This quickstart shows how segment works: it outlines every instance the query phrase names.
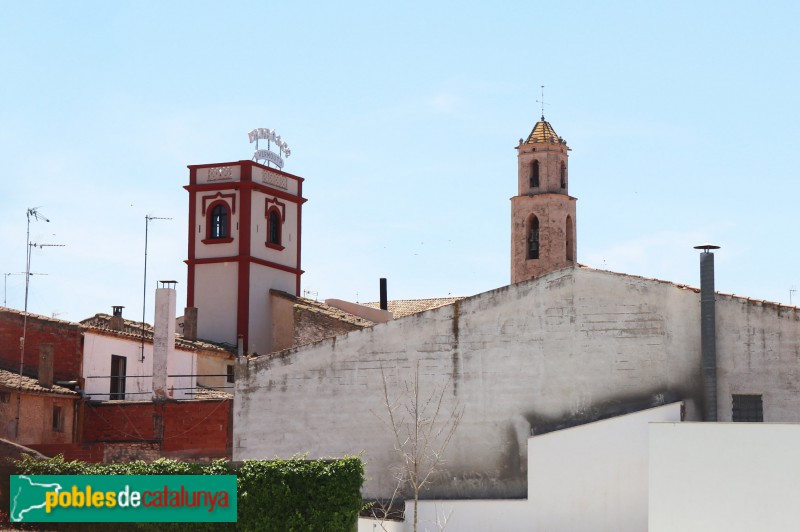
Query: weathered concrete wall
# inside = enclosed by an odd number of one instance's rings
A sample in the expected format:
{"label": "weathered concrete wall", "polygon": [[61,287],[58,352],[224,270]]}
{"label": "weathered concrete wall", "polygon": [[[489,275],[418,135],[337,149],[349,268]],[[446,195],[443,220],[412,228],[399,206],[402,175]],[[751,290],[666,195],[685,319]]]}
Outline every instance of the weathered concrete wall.
{"label": "weathered concrete wall", "polygon": [[448,497],[524,497],[526,492],[527,437],[554,429],[687,397],[687,418],[696,420],[701,381],[699,369],[699,296],[693,291],[680,289],[672,284],[598,271],[569,269],[465,299],[458,303],[282,353],[272,358],[262,357],[238,366],[234,423],[234,459],[286,457],[306,451],[310,457],[335,456],[363,451],[369,479],[364,488],[365,496],[387,496],[395,485],[389,466],[397,461],[389,432],[380,423],[386,417],[380,368],[384,368],[393,397],[419,359],[423,391],[452,382],[443,405],[448,412],[458,404],[465,406],[465,415],[447,453],[446,479],[426,495]]}
{"label": "weathered concrete wall", "polygon": [[717,303],[718,421],[732,421],[732,394],[749,394],[762,395],[765,422],[800,422],[800,313],[799,308],[717,294]]}

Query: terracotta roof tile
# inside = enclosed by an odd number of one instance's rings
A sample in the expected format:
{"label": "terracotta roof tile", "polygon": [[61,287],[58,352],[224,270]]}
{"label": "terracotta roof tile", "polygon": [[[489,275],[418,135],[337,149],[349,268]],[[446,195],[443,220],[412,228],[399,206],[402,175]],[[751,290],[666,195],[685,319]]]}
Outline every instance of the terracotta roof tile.
{"label": "terracotta roof tile", "polygon": [[[141,339],[143,335],[146,342],[152,343],[154,334],[153,327],[149,324],[127,320],[123,320],[124,324],[124,329],[120,331],[109,328],[109,323],[112,317],[109,314],[100,313],[81,321],[80,324],[90,331],[100,332],[111,335],[133,339]],[[236,354],[236,347],[231,345],[200,340],[188,340],[180,335],[176,335],[176,347],[187,349],[197,349],[211,351],[217,351]]]}
{"label": "terracotta roof tile", "polygon": [[[457,301],[464,299],[464,297],[446,297],[442,298],[417,299],[407,300],[393,300],[387,302],[388,311],[392,312],[395,319],[455,303]],[[380,308],[380,302],[361,303],[367,307]]]}
{"label": "terracotta roof tile", "polygon": [[276,290],[270,290],[270,293],[274,294],[294,302],[296,307],[313,312],[323,314],[334,319],[355,325],[364,328],[375,326],[373,322],[339,309],[317,301]]}
{"label": "terracotta roof tile", "polygon": [[20,382],[20,375],[6,370],[0,369],[0,389],[11,391],[16,391],[21,389],[23,392],[34,393],[39,393],[74,396],[79,396],[78,393],[61,386],[53,384],[52,388],[47,388],[39,385],[38,380],[23,375]]}

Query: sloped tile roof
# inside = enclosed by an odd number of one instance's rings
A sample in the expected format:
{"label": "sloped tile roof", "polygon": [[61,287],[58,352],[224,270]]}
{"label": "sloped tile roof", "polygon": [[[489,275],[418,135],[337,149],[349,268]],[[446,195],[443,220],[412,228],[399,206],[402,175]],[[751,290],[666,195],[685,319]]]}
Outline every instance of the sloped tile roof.
{"label": "sloped tile roof", "polygon": [[[388,311],[392,312],[395,319],[455,303],[457,301],[464,299],[464,297],[446,297],[442,298],[417,299],[407,300],[392,300],[387,302]],[[361,303],[367,307],[380,308],[380,302]]]}
{"label": "sloped tile roof", "polygon": [[375,326],[373,322],[339,309],[311,299],[292,295],[291,294],[273,289],[269,292],[294,302],[295,307],[322,314],[334,319],[364,328]]}
{"label": "sloped tile roof", "polygon": [[[147,323],[137,322],[125,319],[123,331],[118,331],[110,328],[109,325],[112,316],[103,313],[99,313],[89,318],[85,319],[80,322],[86,329],[122,337],[134,339],[141,339],[143,335],[146,342],[152,343],[154,333],[153,326]],[[236,346],[211,342],[203,340],[189,340],[180,335],[176,335],[176,347],[187,349],[196,349],[210,351],[217,351],[236,354]]]}
{"label": "sloped tile roof", "polygon": [[77,397],[79,394],[64,387],[53,384],[52,388],[47,388],[39,385],[38,380],[23,375],[20,381],[20,375],[6,370],[0,369],[0,389],[11,391],[15,391],[19,390],[30,393],[41,393],[59,395],[73,396]]}
{"label": "sloped tile roof", "polygon": [[566,144],[566,142],[558,136],[549,122],[545,121],[544,116],[542,116],[541,120],[537,122],[530,134],[525,142],[527,144],[541,143],[562,144]]}

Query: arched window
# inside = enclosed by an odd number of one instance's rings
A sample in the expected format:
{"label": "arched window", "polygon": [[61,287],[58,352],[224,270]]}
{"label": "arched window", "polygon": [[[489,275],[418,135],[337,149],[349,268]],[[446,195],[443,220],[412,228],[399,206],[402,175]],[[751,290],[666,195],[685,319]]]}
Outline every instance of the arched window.
{"label": "arched window", "polygon": [[570,261],[574,261],[574,233],[573,222],[571,216],[567,216],[566,221],[565,234],[566,232],[566,260]]}
{"label": "arched window", "polygon": [[540,180],[539,175],[540,170],[539,167],[539,160],[534,160],[531,166],[530,182],[530,186],[533,188],[539,187]]}
{"label": "arched window", "polygon": [[566,188],[566,166],[564,162],[562,161],[560,165],[560,185],[562,189]]}
{"label": "arched window", "polygon": [[528,259],[539,259],[539,219],[534,215],[531,220],[528,238]]}
{"label": "arched window", "polygon": [[228,211],[227,206],[223,203],[218,203],[211,209],[211,213],[209,221],[209,239],[225,239],[229,237],[229,232]]}
{"label": "arched window", "polygon": [[281,232],[280,215],[276,209],[271,209],[269,212],[268,219],[267,242],[276,246],[281,246]]}

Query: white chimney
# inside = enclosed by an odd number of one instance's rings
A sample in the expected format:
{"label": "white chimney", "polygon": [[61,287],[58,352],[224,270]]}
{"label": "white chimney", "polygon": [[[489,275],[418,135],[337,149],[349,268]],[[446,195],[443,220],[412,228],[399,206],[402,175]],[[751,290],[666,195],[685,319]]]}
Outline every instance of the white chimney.
{"label": "white chimney", "polygon": [[152,377],[153,385],[153,399],[158,400],[167,400],[167,374],[168,360],[174,357],[175,345],[176,292],[175,287],[176,281],[159,281],[163,286],[156,290],[155,304]]}

